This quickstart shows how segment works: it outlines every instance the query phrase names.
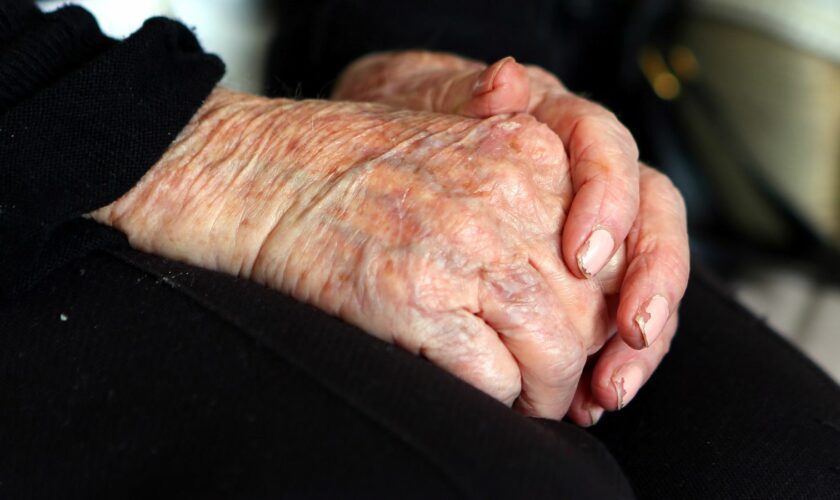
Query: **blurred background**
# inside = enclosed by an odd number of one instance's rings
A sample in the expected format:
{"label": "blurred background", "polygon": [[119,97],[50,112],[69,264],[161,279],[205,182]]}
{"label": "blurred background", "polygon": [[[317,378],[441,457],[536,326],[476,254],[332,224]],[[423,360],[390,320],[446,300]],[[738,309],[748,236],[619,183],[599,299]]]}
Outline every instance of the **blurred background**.
{"label": "blurred background", "polygon": [[[144,1],[79,0],[98,17],[104,32],[118,38],[129,36],[149,17],[161,15],[180,19],[193,28],[206,50],[219,54],[229,67],[223,85],[250,92],[323,97],[343,64],[367,51],[396,48],[367,27],[395,9],[409,18],[432,9],[473,16],[470,34],[457,23],[435,23],[406,46],[450,50],[487,60],[511,54],[522,62],[540,64],[557,73],[569,88],[610,106],[631,129],[639,142],[643,159],[668,173],[687,198],[694,261],[710,269],[743,304],[802,349],[840,382],[840,0],[693,0],[689,1],[543,0],[512,2],[420,2],[346,1],[276,2],[249,0],[150,0]],[[538,55],[528,50],[536,40],[553,48]],[[44,11],[60,7],[65,1],[42,1]],[[476,51],[475,36],[494,35]],[[316,19],[321,38],[312,34],[312,19]]]}

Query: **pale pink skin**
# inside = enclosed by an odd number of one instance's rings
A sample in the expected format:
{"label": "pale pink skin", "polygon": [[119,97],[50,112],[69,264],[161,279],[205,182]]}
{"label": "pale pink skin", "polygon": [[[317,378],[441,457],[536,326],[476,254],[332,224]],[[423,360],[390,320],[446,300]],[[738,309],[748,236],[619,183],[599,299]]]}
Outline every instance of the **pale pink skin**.
{"label": "pale pink skin", "polygon": [[667,352],[677,327],[677,308],[687,286],[689,258],[684,205],[680,195],[667,178],[655,170],[638,163],[638,151],[631,135],[608,110],[568,92],[556,77],[536,66],[522,66],[508,57],[488,66],[450,54],[415,51],[376,54],[360,59],[346,70],[336,87],[335,99],[376,101],[402,107],[483,117],[526,111],[550,126],[566,147],[574,195],[561,235],[562,257],[571,273],[581,278],[594,278],[607,293],[619,293],[615,315],[619,335],[608,342],[604,350],[590,360],[590,368],[584,373],[568,416],[582,425],[593,425],[607,409],[619,409],[627,404],[653,372]]}
{"label": "pale pink skin", "polygon": [[621,356],[637,352],[608,340],[612,329],[605,292],[607,281],[581,279],[564,264],[559,243],[574,190],[565,146],[556,133],[527,114],[497,116],[482,120],[459,116],[402,110],[376,104],[273,100],[217,89],[158,163],[120,200],[91,214],[95,219],[126,232],[133,246],[143,250],[261,282],[340,317],[374,335],[427,358],[494,397],[528,415],[559,419],[569,411],[588,357],[608,345],[602,356]]}

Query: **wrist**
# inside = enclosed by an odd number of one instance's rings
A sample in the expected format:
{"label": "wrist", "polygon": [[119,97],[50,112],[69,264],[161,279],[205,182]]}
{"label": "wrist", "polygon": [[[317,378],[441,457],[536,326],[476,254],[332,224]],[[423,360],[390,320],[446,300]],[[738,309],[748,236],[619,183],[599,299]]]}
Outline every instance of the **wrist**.
{"label": "wrist", "polygon": [[[216,88],[161,158],[131,190],[115,202],[92,213],[91,218],[125,233],[133,246],[142,250],[222,271],[237,273],[249,262],[251,240],[257,239],[261,224],[250,220],[248,211],[253,210],[248,195],[256,186],[260,165],[271,162],[277,175],[286,163],[276,161],[277,150],[283,150],[287,137],[282,126],[299,105],[293,101],[268,99]],[[282,212],[282,206],[265,207]]]}
{"label": "wrist", "polygon": [[[396,111],[373,104],[268,99],[217,88],[163,156],[133,189],[115,202],[90,214],[94,219],[126,233],[133,246],[147,252],[264,282],[277,280],[299,242],[309,239],[321,224],[318,205],[330,202],[337,206],[346,203],[366,173],[365,168],[352,168],[366,166],[371,159],[382,156],[401,143],[413,141],[420,131],[432,132],[450,126],[444,116]],[[264,249],[270,240],[270,252]]]}

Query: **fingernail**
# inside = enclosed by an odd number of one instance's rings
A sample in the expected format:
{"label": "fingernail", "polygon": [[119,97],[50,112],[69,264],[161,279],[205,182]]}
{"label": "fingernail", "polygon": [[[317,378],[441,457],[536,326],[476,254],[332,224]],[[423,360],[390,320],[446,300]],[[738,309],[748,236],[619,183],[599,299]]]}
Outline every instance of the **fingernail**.
{"label": "fingernail", "polygon": [[480,74],[478,79],[475,84],[473,91],[473,96],[478,96],[492,91],[495,87],[495,81],[498,74],[504,66],[510,62],[515,62],[514,58],[509,56],[495,63],[487,68]]}
{"label": "fingernail", "polygon": [[628,363],[616,371],[611,379],[616,393],[618,404],[617,410],[623,409],[635,396],[641,387],[644,380],[644,373],[641,367],[634,363]]}
{"label": "fingernail", "polygon": [[578,253],[577,257],[579,268],[582,274],[588,278],[598,273],[610,259],[614,248],[614,241],[609,232],[603,229],[598,229],[593,232],[585,243],[581,247]]}
{"label": "fingernail", "polygon": [[636,316],[635,320],[640,330],[646,347],[650,346],[661,333],[670,315],[669,305],[667,299],[660,295],[656,295],[650,299],[642,310]]}
{"label": "fingernail", "polygon": [[590,419],[590,426],[593,426],[597,424],[603,415],[605,410],[599,406],[591,406],[588,411]]}

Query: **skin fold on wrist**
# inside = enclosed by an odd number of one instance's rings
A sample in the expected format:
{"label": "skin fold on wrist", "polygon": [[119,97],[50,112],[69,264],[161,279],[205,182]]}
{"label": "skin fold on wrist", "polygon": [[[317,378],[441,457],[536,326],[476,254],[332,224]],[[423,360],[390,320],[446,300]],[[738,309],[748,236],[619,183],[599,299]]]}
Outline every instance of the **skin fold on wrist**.
{"label": "skin fold on wrist", "polygon": [[[237,274],[247,274],[253,238],[258,240],[261,223],[247,227],[251,220],[247,215],[253,202],[253,191],[268,173],[263,165],[272,165],[271,174],[277,177],[282,175],[284,163],[277,161],[279,150],[285,150],[289,135],[286,125],[301,105],[293,101],[263,98],[219,88],[214,90],[203,105],[161,158],[131,190],[115,202],[92,213],[91,218],[125,232],[134,247],[201,266]],[[275,200],[274,205],[263,209],[281,213],[284,209],[279,203],[283,198],[262,192],[262,200]],[[278,184],[266,184],[261,189],[278,189]]]}

